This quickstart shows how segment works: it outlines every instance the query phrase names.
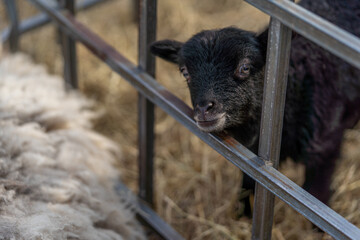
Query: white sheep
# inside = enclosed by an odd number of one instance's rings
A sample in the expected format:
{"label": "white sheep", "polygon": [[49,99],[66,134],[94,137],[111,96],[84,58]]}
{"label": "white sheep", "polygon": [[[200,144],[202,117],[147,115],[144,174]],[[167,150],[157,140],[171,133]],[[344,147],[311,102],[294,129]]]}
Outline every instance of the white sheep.
{"label": "white sheep", "polygon": [[4,57],[0,62],[0,239],[135,239],[146,239],[141,226],[134,218],[135,208],[128,196],[118,196],[113,189],[115,181],[119,179],[119,173],[113,166],[114,161],[121,156],[119,149],[113,142],[91,130],[91,121],[97,114],[92,111],[93,103],[76,92],[65,93],[62,79],[48,75],[43,67],[35,65],[23,54]]}

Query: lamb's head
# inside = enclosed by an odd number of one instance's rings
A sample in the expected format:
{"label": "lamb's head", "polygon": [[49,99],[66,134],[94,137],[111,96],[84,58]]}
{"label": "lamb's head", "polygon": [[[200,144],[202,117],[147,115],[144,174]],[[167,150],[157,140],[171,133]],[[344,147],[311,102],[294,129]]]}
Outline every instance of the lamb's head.
{"label": "lamb's head", "polygon": [[152,53],[168,61],[178,64],[180,70],[187,82],[190,90],[191,98],[194,109],[194,117],[199,128],[206,132],[212,132],[221,131],[227,128],[235,127],[257,118],[261,108],[263,80],[265,59],[264,48],[261,40],[252,33],[235,28],[226,28],[218,30],[211,30],[203,31],[197,34],[184,43],[171,40],[164,40],[153,43],[150,48]]}

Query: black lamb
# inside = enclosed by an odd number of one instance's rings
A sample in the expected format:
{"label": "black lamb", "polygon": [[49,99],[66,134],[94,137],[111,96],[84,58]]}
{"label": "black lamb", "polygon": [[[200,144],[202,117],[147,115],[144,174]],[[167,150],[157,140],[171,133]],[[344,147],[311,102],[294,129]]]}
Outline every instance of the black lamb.
{"label": "black lamb", "polygon": [[[152,53],[166,60],[176,63],[187,81],[190,91],[194,112],[194,118],[199,128],[206,132],[226,131],[244,145],[256,153],[258,146],[263,89],[264,69],[266,57],[267,39],[267,30],[258,36],[253,33],[232,27],[222,29],[202,31],[194,36],[184,43],[172,40],[165,40],[156,42],[151,45]],[[295,35],[292,40],[292,46],[284,120],[280,160],[289,157],[305,164],[306,170],[304,189],[326,204],[331,196],[329,187],[345,129],[354,127],[360,117],[360,71],[342,60],[336,57],[300,35]],[[355,35],[360,38],[360,0],[324,0],[320,1],[304,0],[301,5]],[[244,182],[245,188],[252,189],[255,182],[245,175]]]}

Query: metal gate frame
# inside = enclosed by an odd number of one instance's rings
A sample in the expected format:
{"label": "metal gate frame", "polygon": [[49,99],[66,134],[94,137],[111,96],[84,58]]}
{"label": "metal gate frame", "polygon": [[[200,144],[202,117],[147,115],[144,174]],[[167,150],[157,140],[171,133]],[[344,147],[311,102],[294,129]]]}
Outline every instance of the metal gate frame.
{"label": "metal gate frame", "polygon": [[[156,32],[156,0],[140,0],[139,37],[139,65],[133,64],[98,36],[76,20],[74,16],[75,12],[73,0],[62,0],[65,10],[49,6],[45,0],[28,0],[47,15],[38,16],[38,21],[27,21],[19,23],[13,0],[3,0],[7,5],[11,27],[2,33],[2,40],[10,39],[11,50],[16,50],[20,34],[46,23],[49,18],[60,28],[64,35],[63,50],[65,65],[65,80],[76,88],[76,47],[66,47],[66,41],[71,45],[76,41],[81,43],[102,60],[114,71],[119,74],[133,85],[139,93],[139,195],[140,217],[165,239],[182,239],[182,237],[155,214],[148,206],[153,204],[154,104],[158,106],[186,127],[237,167],[257,181],[253,222],[252,239],[271,239],[274,195],[278,197],[330,235],[337,239],[360,239],[360,229],[352,224],[276,170],[278,164],[281,136],[290,48],[291,30],[295,31],[360,69],[360,39],[290,1],[286,0],[244,0],[271,16],[268,45],[263,107],[262,113],[259,157],[253,153],[229,136],[222,134],[210,134],[199,131],[192,117],[192,109],[154,80],[155,66],[154,57],[149,53],[148,45],[155,40]],[[129,191],[123,186],[118,186],[119,191]],[[102,2],[94,0],[87,0],[84,2]]]}

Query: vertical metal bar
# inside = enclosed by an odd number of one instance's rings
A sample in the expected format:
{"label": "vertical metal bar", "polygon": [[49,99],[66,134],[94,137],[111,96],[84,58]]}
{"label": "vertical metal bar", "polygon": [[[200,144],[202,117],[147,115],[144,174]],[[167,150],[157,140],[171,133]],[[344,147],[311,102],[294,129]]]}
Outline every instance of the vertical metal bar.
{"label": "vertical metal bar", "polygon": [[[139,127],[138,139],[139,143],[139,197],[143,199],[151,205],[153,205],[153,166],[154,144],[154,105],[143,96],[144,95],[139,94],[139,117],[138,121]],[[156,39],[156,10],[157,0],[141,0],[139,6],[140,13],[139,14],[139,67],[147,72],[154,77],[155,73],[155,58],[150,53],[148,45]]]}
{"label": "vertical metal bar", "polygon": [[[78,88],[77,67],[76,44],[76,42],[69,36],[66,33],[59,31],[59,36],[61,40],[63,57],[64,61],[64,77],[67,89],[68,88]],[[73,0],[59,0],[60,4],[72,14],[75,15],[75,1]]]}
{"label": "vertical metal bar", "polygon": [[11,52],[15,52],[18,50],[19,42],[19,23],[17,11],[16,4],[15,0],[4,0],[5,5],[7,10],[8,16],[10,20],[11,25],[10,29],[9,42],[9,47]]}
{"label": "vertical metal bar", "polygon": [[[288,74],[288,70],[291,42],[291,29],[284,26],[279,20],[272,18],[270,23],[267,53],[267,62],[265,72],[265,78],[261,127],[260,132],[259,155],[268,164],[273,165],[274,169],[278,167],[279,161],[283,119],[285,103],[286,89]],[[252,232],[252,239],[271,239],[271,234],[273,219],[274,195],[258,184],[256,184],[255,193],[255,199]]]}
{"label": "vertical metal bar", "polygon": [[139,21],[139,12],[140,0],[133,0],[132,6],[133,16],[133,21],[136,23],[140,22]]}

